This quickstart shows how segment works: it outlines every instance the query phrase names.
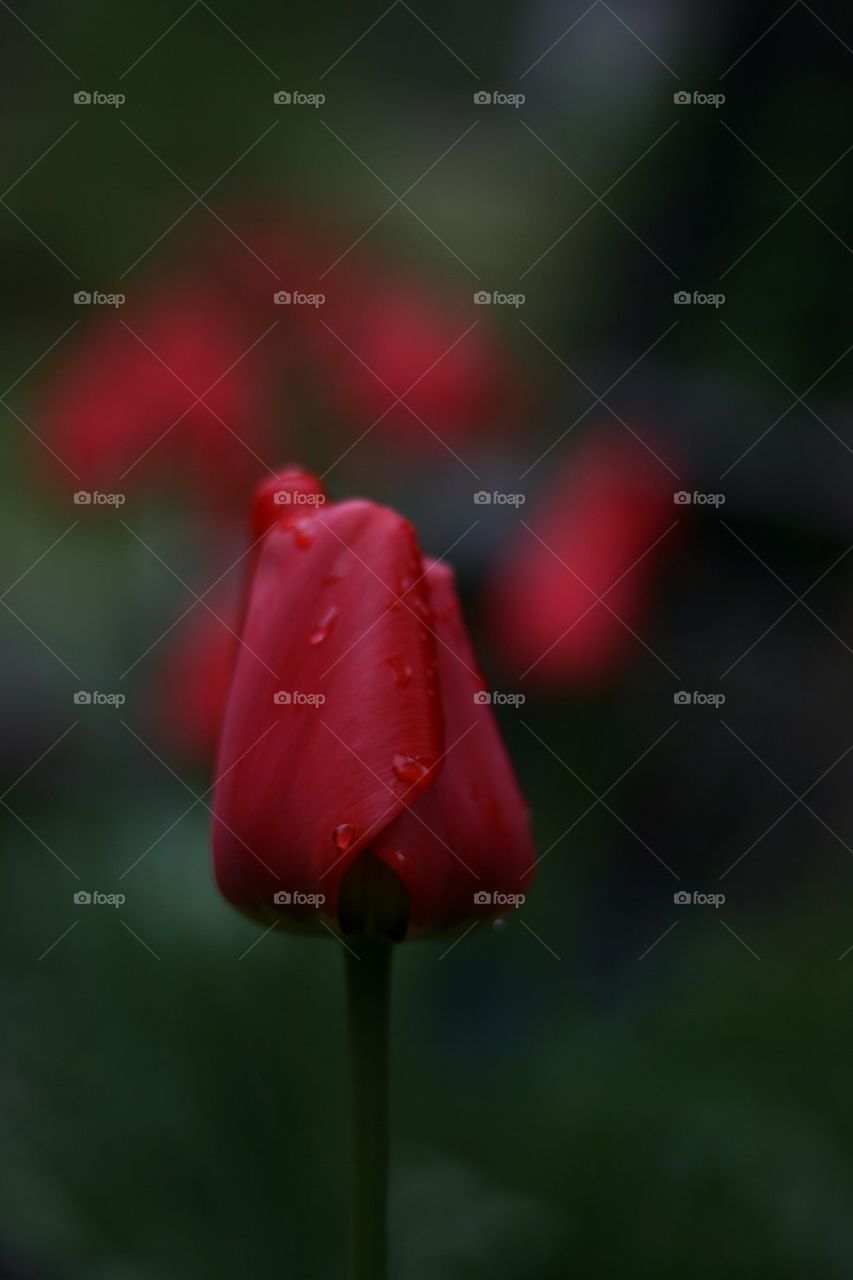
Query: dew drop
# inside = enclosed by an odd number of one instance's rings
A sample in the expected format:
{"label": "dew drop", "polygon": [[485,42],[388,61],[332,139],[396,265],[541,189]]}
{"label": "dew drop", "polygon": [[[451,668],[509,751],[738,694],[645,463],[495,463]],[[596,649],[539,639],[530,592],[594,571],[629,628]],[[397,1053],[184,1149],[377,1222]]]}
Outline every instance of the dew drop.
{"label": "dew drop", "polygon": [[303,520],[295,520],[290,523],[289,528],[293,535],[295,544],[297,548],[304,550],[308,549],[313,543],[313,536],[309,531],[307,523]]}
{"label": "dew drop", "polygon": [[393,682],[396,687],[407,687],[413,675],[413,667],[398,655],[387,659],[387,665],[391,668],[393,675]]}
{"label": "dew drop", "polygon": [[399,863],[404,863],[406,860],[406,855],[404,851],[400,850],[395,850],[394,855],[394,859]]}
{"label": "dew drop", "polygon": [[352,564],[352,553],[347,547],[342,547],[333,558],[323,579],[323,585],[333,585],[345,579]]}
{"label": "dew drop", "polygon": [[493,921],[492,927],[494,931],[499,931],[503,930],[506,926],[506,920],[500,918]]}
{"label": "dew drop", "polygon": [[339,612],[337,606],[331,606],[323,615],[315,628],[311,633],[308,641],[310,645],[315,646],[320,644],[327,638]]}
{"label": "dew drop", "polygon": [[395,774],[402,782],[413,784],[423,779],[428,771],[427,766],[414,757],[397,753],[393,758],[392,767]]}
{"label": "dew drop", "polygon": [[347,850],[352,844],[354,836],[354,827],[346,822],[335,827],[333,834],[333,838],[336,848],[343,852]]}

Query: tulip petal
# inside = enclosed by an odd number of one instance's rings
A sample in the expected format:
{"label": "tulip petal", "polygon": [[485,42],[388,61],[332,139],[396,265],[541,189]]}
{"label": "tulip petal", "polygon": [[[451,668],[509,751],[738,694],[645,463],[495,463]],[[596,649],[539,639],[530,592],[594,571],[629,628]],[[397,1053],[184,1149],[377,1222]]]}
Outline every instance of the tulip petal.
{"label": "tulip petal", "polygon": [[301,468],[293,466],[273,474],[255,490],[252,506],[252,534],[255,541],[275,525],[287,525],[294,519],[313,513],[326,502],[325,492],[320,480]]}
{"label": "tulip petal", "polygon": [[[214,802],[215,871],[221,890],[237,907],[268,917],[271,911],[316,922],[316,906],[301,910],[296,894],[324,895],[323,913],[335,920],[338,884],[346,869],[416,794],[433,782],[442,750],[442,729],[429,597],[414,529],[396,513],[363,500],[328,506],[270,529],[259,547],[222,737]],[[275,892],[292,894],[294,902],[273,902]]]}
{"label": "tulip petal", "polygon": [[432,562],[427,573],[437,647],[446,754],[437,780],[373,841],[373,852],[395,871],[408,889],[411,907],[410,933],[451,928],[469,919],[503,914],[509,904],[494,899],[522,894],[531,874],[534,857],[526,810],[478,672],[456,594],[453,574],[444,564]]}

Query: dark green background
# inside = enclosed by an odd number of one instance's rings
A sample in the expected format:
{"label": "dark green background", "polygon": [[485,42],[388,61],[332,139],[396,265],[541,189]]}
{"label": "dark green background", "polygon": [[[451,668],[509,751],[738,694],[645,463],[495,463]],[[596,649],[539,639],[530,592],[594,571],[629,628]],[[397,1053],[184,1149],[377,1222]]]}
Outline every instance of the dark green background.
{"label": "dark green background", "polygon": [[[853,865],[848,759],[768,834],[725,883],[726,910],[677,912],[670,879],[623,823],[679,870],[684,887],[717,891],[719,874],[851,745],[851,568],[842,560],[807,599],[769,633],[727,681],[726,721],[758,759],[706,712],[672,707],[673,681],[641,647],[606,692],[530,694],[523,720],[599,795],[675,720],[678,728],[609,795],[576,828],[544,861],[524,910],[501,931],[401,949],[394,993],[393,1275],[399,1280],[596,1276],[844,1277],[853,1271],[850,995]],[[411,194],[412,207],[494,288],[525,288],[524,313],[496,316],[539,403],[508,446],[471,445],[483,476],[512,477],[587,407],[590,394],[521,327],[521,317],[599,392],[677,319],[679,326],[608,401],[623,418],[652,425],[701,489],[716,491],[724,469],[848,348],[851,327],[850,158],[794,203],[850,146],[853,22],[840,6],[781,5],[600,2],[586,16],[584,3],[414,5],[397,4],[324,79],[324,118],[399,193],[475,118],[478,129]],[[99,1280],[341,1275],[348,1163],[342,957],[333,943],[263,938],[223,904],[210,883],[207,812],[188,814],[125,881],[127,906],[81,913],[71,902],[75,883],[49,849],[103,890],[192,803],[187,791],[107,713],[85,716],[67,739],[16,783],[73,719],[72,679],[12,614],[0,617],[4,779],[2,848],[1,1274]],[[297,10],[254,3],[18,3],[0,8],[5,189],[75,120],[78,126],[4,197],[30,230],[0,205],[4,327],[2,430],[4,579],[13,584],[77,514],[43,477],[37,398],[57,365],[52,354],[23,374],[74,319],[73,279],[37,236],[96,288],[115,289],[120,273],[193,199],[121,125],[127,123],[199,193],[275,119],[272,90],[290,83],[307,91],[383,10],[326,3]],[[842,359],[808,398],[823,424],[799,404],[727,478],[725,510],[689,520],[641,632],[692,687],[706,687],[852,544],[849,362]],[[191,599],[111,520],[86,521],[10,593],[8,604],[94,687],[105,688]],[[337,221],[348,244],[393,198],[308,112],[288,115],[209,197],[219,212],[262,206],[274,219]],[[446,455],[388,454],[374,442],[336,469],[332,490],[385,499],[415,519],[428,551],[439,555],[472,520],[468,479]],[[240,551],[242,534],[155,495],[134,499],[133,522],[199,590]],[[584,811],[592,796],[508,709],[501,718],[544,851]],[[366,239],[363,251],[470,302],[472,278],[400,207]],[[488,678],[514,688],[480,607],[482,584],[516,529],[494,512],[455,559]],[[130,274],[128,288],[156,294],[214,220],[199,207]],[[594,199],[522,126],[522,119],[599,194],[675,121],[678,126],[605,198],[678,278],[600,205],[518,286],[519,275]],[[332,445],[307,422],[273,460],[328,466]],[[523,110],[475,114],[477,86],[527,93]],[[71,96],[81,86],[128,93],[123,109],[78,112]],[[726,291],[726,307],[675,312],[673,288]],[[145,737],[146,671],[135,675],[123,717]],[[727,93],[725,108],[673,106],[676,88]],[[602,407],[554,453],[561,458],[611,420]],[[165,761],[198,793],[207,775],[163,747]],[[724,278],[719,277],[792,203],[796,206]],[[578,18],[579,22],[521,83],[518,76]],[[528,512],[550,468],[532,473]],[[341,423],[342,443],[365,425]]]}

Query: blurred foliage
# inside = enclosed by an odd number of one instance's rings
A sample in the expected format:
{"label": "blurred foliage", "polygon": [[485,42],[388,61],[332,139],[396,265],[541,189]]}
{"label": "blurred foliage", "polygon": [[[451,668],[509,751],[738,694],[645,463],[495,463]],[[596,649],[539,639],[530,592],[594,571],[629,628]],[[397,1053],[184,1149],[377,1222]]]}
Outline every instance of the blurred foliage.
{"label": "blurred foliage", "polygon": [[[784,920],[773,927],[773,964],[761,964],[726,937],[676,936],[677,970],[662,946],[618,994],[580,988],[573,946],[579,906],[564,906],[563,938],[539,905],[531,924],[564,950],[559,964],[514,920],[502,931],[465,939],[441,960],[441,944],[415,944],[399,952],[395,990],[394,1243],[399,1276],[564,1276],[568,1259],[588,1259],[601,1274],[678,1275],[843,1275],[853,1248],[846,1207],[853,1175],[843,1012],[848,992],[844,968],[813,964]],[[347,1158],[341,957],[334,946],[259,935],[222,905],[208,881],[204,820],[195,811],[122,882],[129,901],[121,911],[94,907],[40,964],[21,966],[20,958],[50,944],[70,920],[70,894],[45,896],[24,856],[7,870],[4,1009],[16,1055],[2,1078],[5,1234],[10,1247],[42,1256],[45,1276],[214,1276],[278,1267],[283,1275],[340,1275]],[[42,823],[43,836],[99,885],[113,879],[184,806],[179,791],[116,794],[113,806],[83,801],[74,824]],[[572,870],[562,866],[550,875],[550,896],[572,904]]]}

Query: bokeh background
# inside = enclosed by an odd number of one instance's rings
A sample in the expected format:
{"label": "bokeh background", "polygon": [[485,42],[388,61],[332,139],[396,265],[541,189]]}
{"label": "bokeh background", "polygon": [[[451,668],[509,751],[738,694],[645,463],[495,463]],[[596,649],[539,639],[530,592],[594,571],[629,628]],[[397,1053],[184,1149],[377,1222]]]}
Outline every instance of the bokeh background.
{"label": "bokeh background", "polygon": [[[848,1276],[853,1268],[850,984],[853,949],[851,658],[851,122],[853,21],[843,6],[660,0],[298,7],[218,0],[59,4],[0,2],[5,129],[0,232],[6,326],[0,353],[2,432],[2,1005],[0,1273],[5,1277],[138,1280],[266,1274],[322,1280],[341,1275],[348,1168],[341,956],[335,944],[261,935],[220,901],[210,880],[206,800],[246,547],[246,495],[270,469],[295,460],[323,473],[330,492],[385,500],[415,520],[425,549],[455,565],[480,656],[530,806],[541,864],[526,903],[500,930],[400,949],[395,984],[393,1274],[401,1280],[597,1276]],[[125,894],[121,908],[75,904],[79,890]],[[79,691],[123,695],[123,706],[74,703]],[[74,101],[78,94],[124,95],[124,103]]]}

